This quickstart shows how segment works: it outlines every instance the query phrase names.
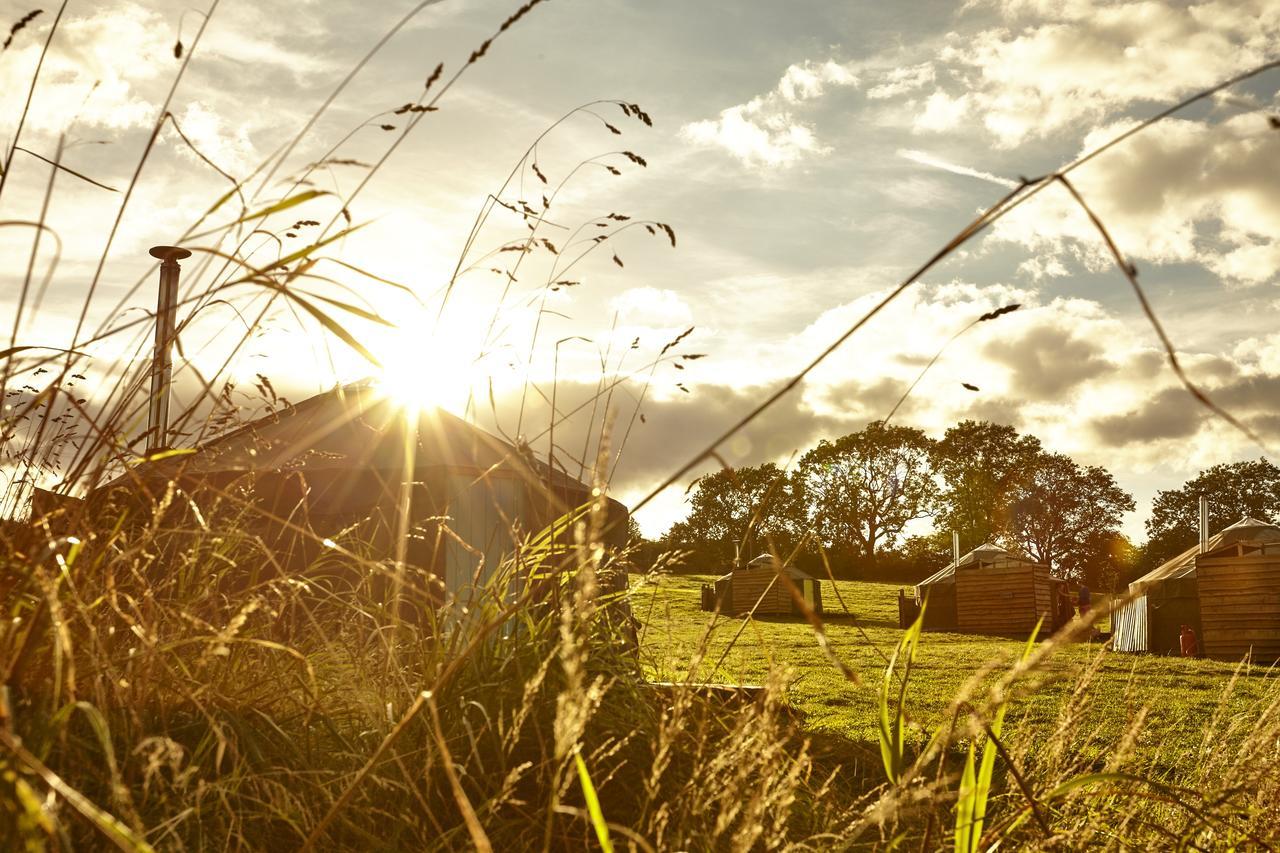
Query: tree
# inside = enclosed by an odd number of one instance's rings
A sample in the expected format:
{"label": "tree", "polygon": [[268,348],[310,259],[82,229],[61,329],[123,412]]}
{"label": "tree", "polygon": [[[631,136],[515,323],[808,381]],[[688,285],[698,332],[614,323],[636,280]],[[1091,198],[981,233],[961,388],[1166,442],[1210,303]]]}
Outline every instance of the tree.
{"label": "tree", "polygon": [[946,485],[937,522],[942,529],[959,533],[962,553],[1009,533],[1011,507],[1028,479],[1035,461],[1042,451],[1039,440],[1033,436],[1020,435],[1013,427],[981,421],[966,420],[948,429],[941,440],[934,447],[932,458],[933,468]]}
{"label": "tree", "polygon": [[628,515],[627,520],[627,540],[629,544],[634,543],[643,543],[646,541],[639,524],[633,515]]}
{"label": "tree", "polygon": [[1140,555],[1140,549],[1124,534],[1117,532],[1109,532],[1098,536],[1100,541],[1091,547],[1097,556],[1095,561],[1087,567],[1082,580],[1091,589],[1100,591],[1123,590],[1134,575]]}
{"label": "tree", "polygon": [[791,550],[799,539],[803,517],[803,495],[798,483],[775,464],[768,463],[757,466],[718,470],[699,479],[692,497],[690,514],[685,521],[675,523],[663,538],[666,547],[693,550],[699,562],[728,563],[734,558],[734,540],[740,541],[745,556],[773,547],[784,553]]}
{"label": "tree", "polygon": [[909,522],[932,514],[939,490],[931,472],[929,458],[933,441],[918,429],[873,422],[862,430],[831,442],[824,440],[802,457],[796,474],[808,499],[811,525],[821,544],[843,557],[862,558],[873,567],[880,545],[893,546]]}
{"label": "tree", "polygon": [[1122,515],[1136,507],[1132,496],[1119,487],[1110,473],[1101,467],[1082,467],[1067,455],[1039,452],[1018,487],[1018,495],[1011,508],[1009,539],[1038,562],[1049,564],[1059,576],[1084,581],[1088,586],[1102,587],[1106,567],[1111,566],[1113,547]]}
{"label": "tree", "polygon": [[1199,496],[1208,498],[1209,530],[1215,532],[1248,516],[1270,522],[1280,517],[1280,469],[1263,457],[1258,460],[1216,465],[1202,471],[1178,489],[1159,491],[1154,501],[1152,514],[1146,525],[1148,540],[1143,556],[1143,566],[1153,567],[1197,544],[1199,529]]}

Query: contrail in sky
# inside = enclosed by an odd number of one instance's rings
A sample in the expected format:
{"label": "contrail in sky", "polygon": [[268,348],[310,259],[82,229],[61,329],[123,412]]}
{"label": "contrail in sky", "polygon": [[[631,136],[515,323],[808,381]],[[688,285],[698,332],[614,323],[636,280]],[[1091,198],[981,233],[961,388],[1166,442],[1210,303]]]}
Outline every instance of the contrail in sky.
{"label": "contrail in sky", "polygon": [[1006,187],[1012,188],[1017,186],[1017,182],[986,172],[951,163],[919,150],[911,149],[900,149],[896,152],[900,157],[922,165],[939,169],[955,174],[975,178]]}

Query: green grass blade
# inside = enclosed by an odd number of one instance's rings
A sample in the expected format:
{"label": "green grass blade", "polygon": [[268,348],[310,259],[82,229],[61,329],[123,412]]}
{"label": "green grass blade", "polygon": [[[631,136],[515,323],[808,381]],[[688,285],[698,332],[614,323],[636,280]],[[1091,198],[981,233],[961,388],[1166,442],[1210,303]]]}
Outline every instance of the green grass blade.
{"label": "green grass blade", "polygon": [[606,853],[613,853],[613,846],[611,842],[608,826],[604,818],[597,794],[584,761],[578,752],[574,755],[578,776],[583,792],[589,815],[601,848]]}
{"label": "green grass blade", "polygon": [[275,213],[289,209],[321,196],[332,195],[327,191],[311,189],[285,198],[271,205],[243,216],[229,224],[239,224],[267,217]]}
{"label": "green grass blade", "polygon": [[382,366],[379,360],[349,331],[328,314],[293,290],[263,277],[250,282],[275,291],[279,293],[296,304],[321,324],[325,329],[345,343],[377,368]]}
{"label": "green grass blade", "polygon": [[[998,749],[993,739],[989,736],[984,744],[980,766],[974,774],[974,745],[970,747],[957,806],[956,850],[968,853],[977,850],[982,835]],[[990,733],[996,738],[1001,737],[1003,724],[1008,705],[1006,701],[998,708],[990,726]],[[1029,638],[1020,659],[1024,660],[1030,655],[1043,622],[1041,618]]]}
{"label": "green grass blade", "polygon": [[[879,741],[882,760],[887,778],[892,783],[897,784],[897,758],[895,752],[895,739],[892,733],[892,725],[889,707],[889,696],[891,689],[893,672],[901,646],[900,644],[891,657],[885,669],[879,697]],[[901,708],[897,708],[897,714],[901,714]]]}
{"label": "green grass blade", "polygon": [[[922,607],[916,621],[904,632],[884,672],[879,697],[879,740],[882,760],[888,780],[895,785],[899,781],[904,764],[905,746],[905,694],[922,629],[924,608]],[[891,716],[889,708],[889,697],[892,690],[893,674],[899,658],[904,660],[904,667],[895,710]]]}

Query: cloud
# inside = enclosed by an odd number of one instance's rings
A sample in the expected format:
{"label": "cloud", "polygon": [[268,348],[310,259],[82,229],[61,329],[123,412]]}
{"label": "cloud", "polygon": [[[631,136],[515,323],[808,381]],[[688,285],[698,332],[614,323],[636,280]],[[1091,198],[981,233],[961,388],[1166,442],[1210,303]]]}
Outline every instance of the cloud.
{"label": "cloud", "polygon": [[935,70],[932,64],[927,62],[916,65],[898,67],[889,70],[880,77],[881,82],[867,90],[867,97],[872,100],[887,99],[920,89],[935,80]]}
{"label": "cloud", "polygon": [[1057,325],[1056,318],[1046,318],[1032,326],[1018,330],[1018,335],[994,339],[984,347],[983,354],[1010,370],[1010,390],[1024,399],[1060,399],[1081,384],[1115,370],[1116,365],[1104,357],[1104,345],[1100,340],[1082,337],[1074,329]]}
{"label": "cloud", "polygon": [[[1136,444],[1143,445],[1149,453],[1152,443],[1191,437],[1206,433],[1216,434],[1219,454],[1224,445],[1245,443],[1238,432],[1213,415],[1180,386],[1169,386],[1141,401],[1139,405],[1125,412],[1094,419],[1089,426],[1106,446],[1121,448]],[[1275,411],[1275,400],[1280,399],[1280,373],[1245,373],[1231,362],[1224,362],[1231,375],[1221,381],[1201,383],[1201,387],[1213,401],[1239,419],[1264,441],[1273,441],[1280,437],[1280,420]]]}
{"label": "cloud", "polygon": [[[81,18],[64,19],[46,57],[25,126],[35,132],[58,133],[69,128],[119,130],[146,125],[156,119],[156,108],[139,89],[163,73],[171,73],[174,67],[171,32],[159,26],[159,15],[132,4],[120,4]],[[43,26],[30,33],[8,51],[0,68],[0,116],[13,117],[20,115],[43,47],[45,34]]]}
{"label": "cloud", "polygon": [[1100,416],[1090,423],[1090,428],[1104,447],[1123,448],[1133,444],[1150,444],[1156,441],[1187,438],[1195,434],[1205,419],[1205,412],[1184,389],[1170,387],[1141,402],[1139,406],[1117,414]]}
{"label": "cloud", "polygon": [[[609,438],[611,455],[618,460],[613,488],[628,489],[653,485],[702,450],[710,437],[722,432],[771,392],[770,385],[703,384],[693,388],[691,394],[647,394],[639,410],[645,418],[631,421],[643,385],[635,383],[611,396],[616,418]],[[733,465],[749,465],[784,459],[816,442],[819,437],[842,431],[841,419],[815,414],[797,393],[785,398],[719,449],[722,460]],[[594,423],[590,421],[592,397],[599,391],[597,383],[562,381],[557,388],[557,409],[565,413],[583,407],[580,416],[556,423],[557,454],[574,474],[589,434],[592,458],[600,428],[600,410]],[[525,423],[544,424],[549,420],[548,400],[531,395],[526,402]],[[689,480],[719,464],[711,460],[689,475]],[[499,411],[512,409],[511,400],[499,400]],[[545,454],[545,438],[532,444]]]}
{"label": "cloud", "polygon": [[[1156,263],[1198,263],[1232,285],[1257,285],[1276,280],[1280,265],[1280,168],[1280,135],[1269,129],[1260,115],[1240,115],[1219,123],[1172,118],[1149,128],[1079,169],[1071,178],[1081,194],[1098,215],[1127,256]],[[1062,274],[1064,261],[1073,259],[1095,269],[1110,265],[1110,258],[1095,228],[1063,189],[1053,186],[994,225],[987,240],[1017,244],[1039,255],[1041,267],[1027,270],[1032,273]],[[1086,137],[1080,150],[1087,151],[1131,126],[1119,124],[1103,127]]]}
{"label": "cloud", "polygon": [[744,103],[723,109],[718,118],[689,123],[681,129],[681,136],[699,146],[722,148],[747,166],[762,167],[779,167],[791,165],[806,157],[824,154],[830,150],[819,142],[811,125],[796,117],[795,111],[807,102],[820,98],[830,86],[847,87],[856,85],[858,80],[846,66],[830,60],[822,63],[806,62],[790,66],[772,91]]}
{"label": "cloud", "polygon": [[[192,101],[186,106],[181,115],[176,117],[177,125],[198,151],[220,168],[233,174],[242,174],[252,169],[260,158],[250,138],[248,125],[241,123],[233,128],[217,113],[200,101]],[[178,139],[175,144],[180,152],[193,162],[200,158]]]}
{"label": "cloud", "polygon": [[1048,137],[1081,123],[1102,121],[1138,102],[1161,102],[1187,95],[1272,58],[1280,31],[1280,8],[1266,0],[1203,3],[1184,7],[1148,0],[1118,2],[1080,0],[1068,3],[997,2],[977,5],[995,6],[1004,19],[1001,26],[951,36],[933,65],[940,86],[926,102],[915,126],[921,131],[947,131],[966,119],[976,120],[1002,146],[1011,147],[1029,138]]}
{"label": "cloud", "polygon": [[969,96],[952,97],[944,92],[936,91],[925,99],[923,108],[914,121],[914,126],[917,130],[928,131],[947,131],[957,127],[963,120],[970,108]]}
{"label": "cloud", "polygon": [[617,313],[619,326],[629,330],[635,327],[664,330],[684,329],[692,324],[692,312],[689,306],[679,294],[672,290],[646,287],[628,289],[610,301],[611,308]]}

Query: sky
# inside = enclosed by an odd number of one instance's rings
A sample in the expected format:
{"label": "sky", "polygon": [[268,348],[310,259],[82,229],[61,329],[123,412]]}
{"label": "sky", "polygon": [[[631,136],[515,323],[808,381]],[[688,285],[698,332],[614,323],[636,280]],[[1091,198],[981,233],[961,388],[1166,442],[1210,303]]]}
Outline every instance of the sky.
{"label": "sky", "polygon": [[[130,320],[136,325],[88,346],[87,393],[105,396],[118,372],[143,365],[155,272],[146,248],[179,242],[198,251],[183,271],[189,286],[227,285],[205,301],[184,331],[175,395],[189,402],[195,370],[234,377],[245,390],[259,373],[294,400],[373,372],[395,393],[465,411],[490,428],[539,443],[555,394],[558,455],[572,468],[590,461],[607,422],[612,494],[631,505],[816,356],[1021,177],[1048,174],[1182,98],[1280,55],[1280,5],[1262,0],[1201,3],[1004,0],[931,3],[551,0],[532,9],[471,65],[466,60],[517,6],[502,2],[372,3],[223,1],[212,8],[143,0],[70,1],[49,50],[20,143],[0,204],[2,221],[46,221],[15,343],[67,346]],[[1083,463],[1106,466],[1138,502],[1124,529],[1139,539],[1152,497],[1213,464],[1257,457],[1280,444],[1280,137],[1267,118],[1280,113],[1280,71],[1271,71],[1154,125],[1072,173],[1074,184],[1129,259],[1191,378],[1263,440],[1260,445],[1209,414],[1180,387],[1132,291],[1087,217],[1060,185],[1047,188],[947,257],[849,339],[793,391],[718,451],[726,464],[785,463],[816,443],[884,417],[943,342],[984,312],[1016,302],[1023,308],[957,338],[894,417],[936,436],[965,417],[1009,423]],[[240,226],[241,257],[264,264],[350,224],[361,227],[326,245],[307,294],[358,305],[393,324],[366,322],[321,299],[384,365],[379,371],[294,305],[223,273],[208,250],[233,251],[236,241],[196,233],[242,215],[227,180],[246,180],[246,212],[310,191],[310,201]],[[10,141],[56,8],[49,3],[0,55],[0,140]],[[0,226],[0,328],[8,335],[32,254],[32,228]],[[685,485],[715,462],[701,465],[637,514],[645,533],[656,536],[686,511]],[[489,194],[545,211],[534,252],[502,252],[531,233],[519,213],[500,207],[478,221]],[[431,113],[394,112],[417,98],[439,62],[435,93],[460,70]],[[119,214],[165,101],[175,120],[158,135]],[[2,30],[41,4],[0,0]],[[112,189],[53,171],[36,153]],[[355,73],[302,137],[299,133],[354,69]],[[407,15],[408,19],[364,65],[361,59]],[[31,298],[49,278],[37,312]]]}

